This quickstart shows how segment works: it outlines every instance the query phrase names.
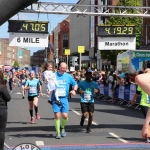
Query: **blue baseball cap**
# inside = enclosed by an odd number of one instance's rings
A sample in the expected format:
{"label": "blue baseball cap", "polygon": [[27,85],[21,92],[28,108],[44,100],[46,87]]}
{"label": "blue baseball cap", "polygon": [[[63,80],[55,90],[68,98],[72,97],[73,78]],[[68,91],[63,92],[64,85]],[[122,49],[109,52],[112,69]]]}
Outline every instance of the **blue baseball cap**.
{"label": "blue baseball cap", "polygon": [[35,74],[36,73],[32,70],[31,69],[30,74],[33,73]]}

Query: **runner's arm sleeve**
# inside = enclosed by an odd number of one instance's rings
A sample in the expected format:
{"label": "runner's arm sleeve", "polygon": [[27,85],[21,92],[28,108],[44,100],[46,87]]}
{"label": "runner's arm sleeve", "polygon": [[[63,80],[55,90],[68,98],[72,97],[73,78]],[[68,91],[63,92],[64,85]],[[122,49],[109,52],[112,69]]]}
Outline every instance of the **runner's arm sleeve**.
{"label": "runner's arm sleeve", "polygon": [[95,89],[99,90],[99,87],[97,83],[95,81]]}
{"label": "runner's arm sleeve", "polygon": [[74,90],[77,90],[78,86],[76,82],[70,74],[71,84]]}

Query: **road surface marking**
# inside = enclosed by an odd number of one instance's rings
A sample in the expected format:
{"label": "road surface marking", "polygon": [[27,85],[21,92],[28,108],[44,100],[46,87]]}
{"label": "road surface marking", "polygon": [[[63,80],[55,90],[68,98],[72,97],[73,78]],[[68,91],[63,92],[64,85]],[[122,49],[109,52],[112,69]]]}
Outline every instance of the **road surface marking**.
{"label": "road surface marking", "polygon": [[[74,110],[72,110],[74,113],[80,116],[82,115],[78,112]],[[93,121],[92,120],[92,124],[97,125],[99,124],[97,123]],[[86,119],[84,120],[88,121],[88,119]]]}
{"label": "road surface marking", "polygon": [[117,135],[111,132],[109,132],[110,135],[116,138],[120,141],[124,143],[129,143],[129,142],[123,139]]}
{"label": "road surface marking", "polygon": [[74,110],[72,110],[74,113],[80,116],[81,116],[81,114]]}
{"label": "road surface marking", "polygon": [[35,141],[35,144],[38,146],[44,146],[44,142],[42,141]]}
{"label": "road surface marking", "polygon": [[[92,120],[92,124],[97,125],[99,124],[97,123],[93,121]],[[87,117],[85,120],[88,121]]]}
{"label": "road surface marking", "polygon": [[48,95],[44,93],[43,92],[43,96],[45,96],[49,97],[49,95]]}
{"label": "road surface marking", "polygon": [[23,94],[19,92],[15,93],[13,94]]}

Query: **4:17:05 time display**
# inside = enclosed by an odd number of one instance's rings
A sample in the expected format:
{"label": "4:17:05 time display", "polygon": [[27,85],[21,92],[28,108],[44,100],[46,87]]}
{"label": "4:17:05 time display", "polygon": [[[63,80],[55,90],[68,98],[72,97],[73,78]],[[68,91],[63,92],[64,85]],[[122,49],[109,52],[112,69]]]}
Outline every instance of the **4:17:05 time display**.
{"label": "4:17:05 time display", "polygon": [[18,21],[14,20],[10,20],[9,23],[9,27],[8,32],[14,32],[29,33],[48,33],[48,22],[44,22],[32,21],[20,21],[20,20]]}
{"label": "4:17:05 time display", "polygon": [[44,32],[48,29],[47,28],[45,23],[36,23],[32,22],[34,23],[30,22],[25,22],[27,23],[23,23],[21,29],[20,27],[20,31],[25,31],[38,32]]}

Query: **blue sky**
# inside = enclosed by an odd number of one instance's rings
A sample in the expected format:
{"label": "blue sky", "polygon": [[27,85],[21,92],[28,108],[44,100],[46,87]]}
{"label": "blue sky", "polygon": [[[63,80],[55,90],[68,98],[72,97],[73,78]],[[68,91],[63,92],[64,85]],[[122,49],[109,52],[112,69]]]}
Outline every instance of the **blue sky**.
{"label": "blue sky", "polygon": [[[57,24],[67,17],[66,15],[57,15],[49,14],[47,18],[47,14],[40,14],[38,19],[38,14],[23,13],[19,13],[19,18],[21,20],[36,20],[43,21],[47,21],[51,22],[49,24],[49,31],[50,33],[53,29],[53,28],[57,26]],[[9,38],[9,33],[7,32],[8,30],[8,22],[4,23],[4,24],[0,26],[0,38]],[[65,3],[74,3],[74,4],[78,2],[78,0],[39,0],[42,2],[50,2]],[[31,50],[31,56],[33,53],[34,52],[38,50],[42,48],[35,47],[37,48],[29,47],[27,48]],[[10,19],[15,20],[17,20],[18,18],[18,16],[16,15]]]}

